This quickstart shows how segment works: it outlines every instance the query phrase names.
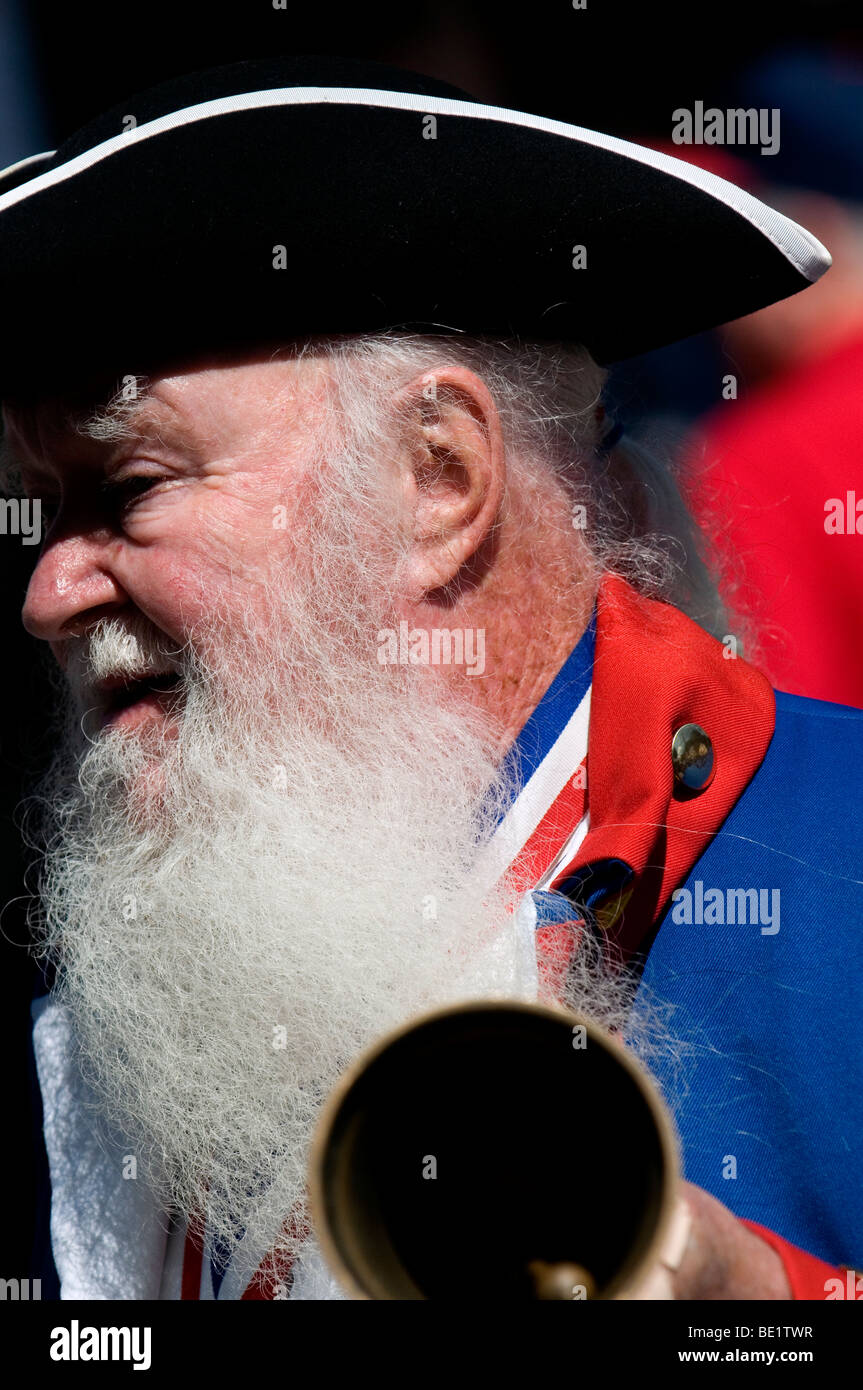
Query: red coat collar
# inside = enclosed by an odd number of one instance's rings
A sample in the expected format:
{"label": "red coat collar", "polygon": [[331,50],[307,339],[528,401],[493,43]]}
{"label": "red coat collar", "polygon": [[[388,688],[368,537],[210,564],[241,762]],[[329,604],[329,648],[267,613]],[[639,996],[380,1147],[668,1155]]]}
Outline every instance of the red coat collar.
{"label": "red coat collar", "polygon": [[[674,888],[683,881],[719,829],[762,762],[774,731],[775,706],[772,688],[764,676],[671,605],[643,597],[617,576],[606,576],[600,586],[597,605],[597,627],[587,766],[590,829],[575,859],[555,883],[602,861],[622,861],[633,870],[626,888],[601,908],[597,917],[626,957],[639,949],[666,908]],[[670,752],[675,730],[685,723],[699,724],[712,740],[716,769],[712,783],[700,793],[677,791]]]}

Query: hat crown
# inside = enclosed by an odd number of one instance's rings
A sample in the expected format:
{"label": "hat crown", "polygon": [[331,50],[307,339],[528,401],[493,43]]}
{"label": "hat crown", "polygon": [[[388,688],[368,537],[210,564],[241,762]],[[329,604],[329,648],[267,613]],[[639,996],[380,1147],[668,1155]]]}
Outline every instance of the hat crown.
{"label": "hat crown", "polygon": [[0,296],[5,320],[0,345],[0,392],[7,397],[71,389],[73,379],[144,374],[216,353],[262,351],[312,336],[404,330],[580,342],[602,363],[619,360],[750,312],[810,284],[829,264],[829,255],[810,234],[732,185],[667,155],[583,128],[479,102],[443,82],[360,59],[305,57],[261,59],[176,78],[113,107],[72,136],[55,155],[9,172],[16,184],[0,188]]}

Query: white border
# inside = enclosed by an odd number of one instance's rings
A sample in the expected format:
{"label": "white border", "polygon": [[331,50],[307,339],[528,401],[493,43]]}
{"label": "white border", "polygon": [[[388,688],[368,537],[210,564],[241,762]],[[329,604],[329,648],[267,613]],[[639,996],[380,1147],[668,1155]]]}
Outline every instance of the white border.
{"label": "white border", "polygon": [[30,165],[53,158],[56,153],[55,149],[25,157],[0,171],[0,181],[4,180],[9,176],[18,172]]}
{"label": "white border", "polygon": [[192,123],[227,114],[275,106],[318,104],[370,106],[494,121],[532,129],[579,141],[641,163],[695,186],[727,206],[763,234],[801,275],[812,283],[832,264],[829,252],[811,233],[735,185],[685,161],[615,137],[527,113],[450,98],[389,91],[335,87],[287,87],[233,95],[204,102],[169,113],[109,139],[61,165],[0,195],[0,212],[69,179],[128,146]]}

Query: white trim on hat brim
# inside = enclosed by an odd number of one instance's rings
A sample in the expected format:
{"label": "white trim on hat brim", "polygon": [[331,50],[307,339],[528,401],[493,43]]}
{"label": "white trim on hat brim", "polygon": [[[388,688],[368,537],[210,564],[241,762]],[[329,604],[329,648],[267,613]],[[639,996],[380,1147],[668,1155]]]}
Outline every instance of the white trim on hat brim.
{"label": "white trim on hat brim", "polygon": [[0,183],[9,176],[17,173],[31,165],[53,158],[56,153],[55,149],[31,155],[21,159],[0,171]]}
{"label": "white trim on hat brim", "polygon": [[0,212],[70,178],[134,144],[195,122],[231,113],[276,106],[323,104],[374,106],[445,116],[455,116],[506,123],[572,139],[641,163],[690,184],[721,202],[757,229],[805,279],[814,283],[833,263],[828,250],[804,228],[725,179],[673,156],[612,136],[527,113],[451,98],[379,90],[332,87],[290,87],[235,94],[180,109],[112,137],[59,166],[0,195]]}

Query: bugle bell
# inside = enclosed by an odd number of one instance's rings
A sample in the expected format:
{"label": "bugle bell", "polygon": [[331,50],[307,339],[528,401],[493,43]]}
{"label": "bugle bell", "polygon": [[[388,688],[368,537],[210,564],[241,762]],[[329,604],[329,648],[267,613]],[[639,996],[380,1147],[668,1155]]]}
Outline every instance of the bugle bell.
{"label": "bugle bell", "polygon": [[370,1299],[623,1299],[638,1296],[666,1247],[675,1216],[678,1163],[673,1128],[651,1080],[622,1044],[595,1025],[557,1008],[523,1003],[481,1001],[442,1010],[413,1021],[374,1046],[344,1076],[325,1104],[313,1143],[309,1172],[312,1215],[322,1252],[332,1272],[352,1297]]}

